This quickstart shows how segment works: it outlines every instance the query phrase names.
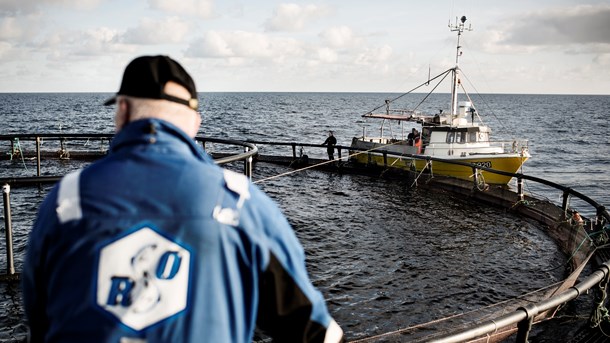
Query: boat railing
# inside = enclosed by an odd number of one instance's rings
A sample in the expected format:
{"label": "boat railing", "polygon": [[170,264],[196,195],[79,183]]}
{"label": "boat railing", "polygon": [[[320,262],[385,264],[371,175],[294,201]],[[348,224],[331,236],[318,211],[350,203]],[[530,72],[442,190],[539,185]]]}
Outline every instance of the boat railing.
{"label": "boat railing", "polygon": [[529,150],[529,141],[525,139],[516,139],[512,140],[508,140],[490,141],[490,146],[500,146],[505,153],[517,153]]}
{"label": "boat railing", "polygon": [[[529,141],[526,139],[515,139],[511,140],[493,140],[488,142],[490,147],[495,148],[497,147],[501,148],[504,153],[519,153],[529,150]],[[393,144],[406,141],[406,139],[395,138],[386,136],[368,136],[364,135],[355,138],[365,142],[380,144]],[[463,144],[458,142],[459,143],[453,143],[455,148],[467,150],[470,149],[480,149],[483,143],[479,142],[464,142]],[[435,143],[431,143],[426,147],[432,149],[436,148],[447,149],[446,145],[444,144],[440,147],[436,147]]]}
{"label": "boat railing", "polygon": [[406,140],[399,139],[395,138],[385,137],[376,137],[369,136],[362,138],[358,138],[364,142],[370,143],[381,144],[394,144],[402,142],[406,142]]}

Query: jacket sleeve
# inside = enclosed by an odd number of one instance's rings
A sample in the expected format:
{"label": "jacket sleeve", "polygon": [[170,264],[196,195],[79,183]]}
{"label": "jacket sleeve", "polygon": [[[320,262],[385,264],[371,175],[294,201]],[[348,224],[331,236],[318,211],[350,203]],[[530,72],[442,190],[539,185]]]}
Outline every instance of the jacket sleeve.
{"label": "jacket sleeve", "polygon": [[343,332],[336,322],[328,315],[328,319],[321,321],[314,320],[313,315],[316,307],[322,307],[326,310],[323,298],[317,296],[311,297],[302,290],[290,274],[273,254],[271,254],[269,266],[261,278],[258,318],[257,323],[259,327],[279,342],[343,342]]}
{"label": "jacket sleeve", "polygon": [[322,295],[312,284],[307,275],[304,252],[293,231],[285,218],[275,204],[270,201],[264,201],[267,208],[268,220],[266,220],[269,244],[269,253],[267,262],[263,269],[259,284],[259,303],[257,321],[258,327],[279,342],[343,342],[343,331],[332,318],[329,313]]}

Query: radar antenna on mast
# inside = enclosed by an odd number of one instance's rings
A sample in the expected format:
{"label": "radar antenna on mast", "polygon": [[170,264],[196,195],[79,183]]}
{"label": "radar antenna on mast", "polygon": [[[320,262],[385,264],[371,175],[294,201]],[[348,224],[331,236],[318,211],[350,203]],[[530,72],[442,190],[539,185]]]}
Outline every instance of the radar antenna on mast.
{"label": "radar antenna on mast", "polygon": [[457,112],[457,106],[458,98],[457,94],[458,86],[460,82],[459,75],[459,58],[462,54],[460,42],[460,37],[463,31],[471,31],[473,30],[470,24],[466,29],[465,24],[467,19],[466,16],[463,16],[458,20],[456,16],[456,23],[452,25],[450,21],[448,26],[452,32],[457,32],[456,64],[453,70],[453,82],[451,91],[452,95],[451,108],[451,114],[456,116]]}
{"label": "radar antenna on mast", "polygon": [[459,57],[462,55],[461,51],[460,38],[461,34],[465,31],[473,31],[471,24],[470,24],[466,28],[465,23],[467,20],[466,16],[462,16],[459,20],[459,22],[458,23],[458,18],[456,16],[456,23],[452,25],[450,21],[448,26],[452,32],[458,32],[458,40],[456,58],[456,65],[457,65],[459,61]]}

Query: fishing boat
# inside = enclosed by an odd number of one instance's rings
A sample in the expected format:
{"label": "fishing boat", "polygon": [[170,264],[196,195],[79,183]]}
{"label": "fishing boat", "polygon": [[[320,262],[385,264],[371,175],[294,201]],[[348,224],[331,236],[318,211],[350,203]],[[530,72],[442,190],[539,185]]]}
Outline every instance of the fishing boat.
{"label": "fishing boat", "polygon": [[[498,141],[491,141],[491,128],[483,123],[477,109],[462,83],[460,77],[459,59],[462,54],[460,43],[460,38],[463,32],[473,30],[465,27],[466,18],[464,15],[455,25],[449,24],[451,31],[457,32],[457,44],[455,66],[432,78],[428,75],[428,80],[412,90],[392,100],[386,100],[385,104],[361,116],[367,119],[382,120],[379,136],[367,136],[364,128],[362,136],[352,138],[350,160],[356,164],[377,165],[393,168],[407,169],[417,172],[429,171],[434,174],[469,180],[476,176],[479,183],[507,185],[513,176],[497,174],[485,169],[491,169],[515,174],[530,156],[526,140]],[[435,81],[439,80],[435,88],[450,76],[451,82],[451,97],[448,111],[441,110],[434,114],[426,114],[416,109],[396,109],[391,107],[392,103],[399,98]],[[400,136],[394,135],[394,131],[390,129],[390,136],[384,136],[384,129],[387,122],[400,124]],[[411,132],[405,137],[404,123],[412,124]],[[372,113],[382,107],[386,107],[384,113]],[[458,94],[460,88],[463,94]]]}

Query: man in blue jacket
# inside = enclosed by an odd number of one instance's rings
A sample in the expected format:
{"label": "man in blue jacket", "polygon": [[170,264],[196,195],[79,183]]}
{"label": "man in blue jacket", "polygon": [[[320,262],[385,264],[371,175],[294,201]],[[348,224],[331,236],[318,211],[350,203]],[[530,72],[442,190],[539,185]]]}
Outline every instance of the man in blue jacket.
{"label": "man in blue jacket", "polygon": [[22,276],[24,301],[33,342],[252,342],[255,325],[278,341],[298,342],[337,342],[342,340],[342,331],[329,314],[321,294],[311,285],[304,263],[304,252],[287,221],[276,205],[243,175],[221,169],[193,141],[200,125],[195,85],[188,73],[175,61],[165,56],[143,56],[132,61],[125,70],[120,91],[105,104],[116,104],[116,133],[108,156],[84,169],[67,174],[45,199],[31,234]]}

